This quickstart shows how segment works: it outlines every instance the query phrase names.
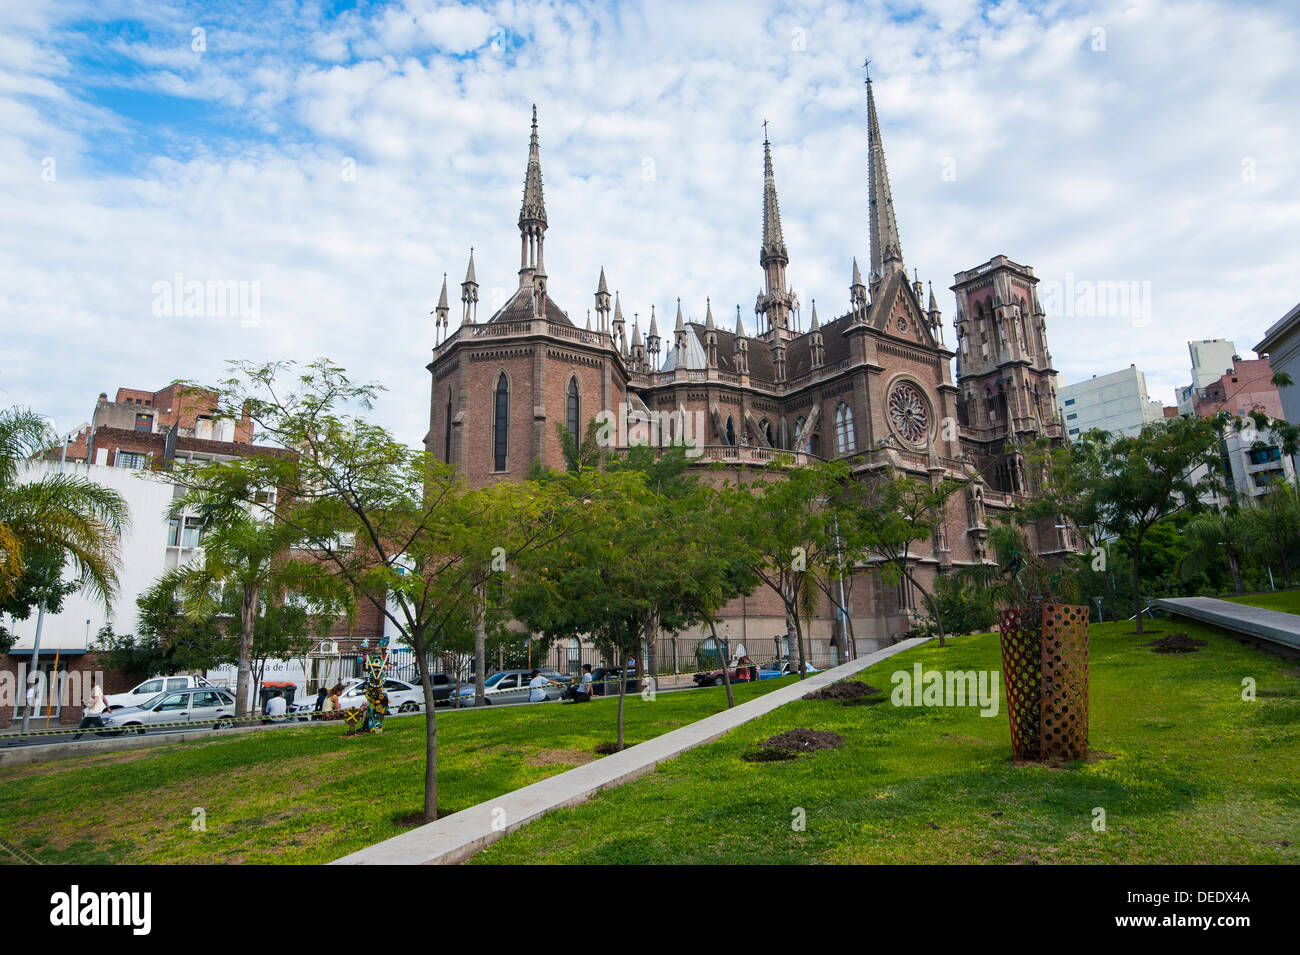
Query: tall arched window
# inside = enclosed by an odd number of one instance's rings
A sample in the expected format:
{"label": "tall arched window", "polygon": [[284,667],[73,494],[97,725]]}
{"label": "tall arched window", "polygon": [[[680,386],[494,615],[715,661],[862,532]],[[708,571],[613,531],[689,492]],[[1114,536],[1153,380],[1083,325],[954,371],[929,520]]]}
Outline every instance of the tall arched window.
{"label": "tall arched window", "polygon": [[452,412],[452,402],[451,389],[449,388],[447,394],[445,421],[444,456],[444,461],[450,464],[451,440],[452,428],[451,424]]}
{"label": "tall arched window", "polygon": [[571,377],[568,384],[566,407],[566,421],[567,427],[574,439],[576,445],[581,445],[583,435],[580,429],[580,403],[578,387],[576,377]]}
{"label": "tall arched window", "polygon": [[508,440],[509,387],[506,375],[503,371],[498,380],[495,395],[494,430],[494,470],[503,472],[506,468]]}
{"label": "tall arched window", "polygon": [[837,408],[834,417],[834,429],[837,453],[842,455],[855,451],[855,437],[853,427],[853,421],[851,409],[847,403],[841,402]]}

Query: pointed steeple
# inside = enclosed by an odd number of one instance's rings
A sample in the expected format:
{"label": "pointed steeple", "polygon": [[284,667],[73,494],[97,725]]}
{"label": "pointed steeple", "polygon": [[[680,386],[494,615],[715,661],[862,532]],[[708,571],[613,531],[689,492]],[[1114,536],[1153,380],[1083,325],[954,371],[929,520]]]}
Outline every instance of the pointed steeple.
{"label": "pointed steeple", "polygon": [[705,339],[704,344],[706,356],[706,366],[715,369],[718,365],[717,340],[717,332],[711,309],[711,299],[706,299]]}
{"label": "pointed steeple", "polygon": [[471,246],[467,271],[464,281],[461,286],[462,290],[461,298],[463,306],[462,324],[472,324],[476,322],[476,310],[479,299],[478,286],[476,279],[473,254],[473,250]]}
{"label": "pointed steeple", "polygon": [[820,327],[815,304],[815,299],[813,299],[811,305],[811,320],[810,331],[819,331]]}
{"label": "pointed steeple", "polygon": [[853,260],[852,279],[850,289],[850,302],[851,310],[858,311],[866,308],[868,301],[867,288],[863,282],[859,267],[855,256]]}
{"label": "pointed steeple", "polygon": [[608,294],[608,290],[606,280],[604,268],[601,266],[597,292],[598,293]]}
{"label": "pointed steeple", "polygon": [[739,375],[745,376],[749,375],[748,360],[748,339],[744,332],[739,305],[737,305],[735,333],[733,340],[733,347],[735,371]]}
{"label": "pointed steeple", "polygon": [[523,198],[519,219],[520,228],[531,222],[540,222],[544,227],[546,223],[539,150],[537,107],[533,103],[530,143]]}
{"label": "pointed steeple", "polygon": [[595,306],[597,314],[598,331],[605,332],[609,330],[608,325],[610,306],[610,299],[604,270],[602,265],[597,288],[595,295]]}
{"label": "pointed steeple", "polygon": [[810,363],[813,368],[820,368],[824,363],[825,357],[823,336],[817,314],[814,298],[811,304],[811,326],[809,335],[810,341]]}
{"label": "pointed steeple", "polygon": [[447,290],[447,277],[444,273],[440,296],[434,312],[435,316],[435,343],[440,342],[445,336],[448,326],[448,316],[449,310]]}
{"label": "pointed steeple", "polygon": [[625,323],[621,308],[618,291],[616,289],[614,300],[614,312],[611,329],[612,340],[614,345],[620,354],[626,355],[626,341],[624,333]]}
{"label": "pointed steeple", "polygon": [[680,332],[684,331],[684,325],[683,314],[681,308],[681,302],[680,297],[677,300],[676,322],[675,325],[675,332]]}
{"label": "pointed steeple", "polygon": [[771,156],[770,142],[767,137],[765,124],[764,157],[764,187],[763,238],[759,264],[766,267],[771,260],[779,260],[784,264],[788,264],[788,254],[783,238],[777,193]]}
{"label": "pointed steeple", "polygon": [[738,339],[741,338],[746,337],[741,316],[740,306],[737,304],[735,335]]}
{"label": "pointed steeple", "polygon": [[705,326],[706,330],[713,330],[716,328],[711,310],[711,300],[706,298],[706,317]]}
{"label": "pointed steeple", "polygon": [[652,304],[651,318],[648,333],[648,338],[655,339],[659,337],[657,329],[657,325],[655,311],[655,306]]}
{"label": "pointed steeple", "polygon": [[932,315],[938,312],[938,307],[933,288],[932,282],[929,283],[929,293],[928,310]]}
{"label": "pointed steeple", "polygon": [[532,285],[535,293],[544,296],[546,289],[546,276],[544,264],[544,239],[547,226],[547,220],[544,205],[539,151],[537,109],[534,103],[528,161],[526,171],[523,198],[518,223],[521,234],[520,288]]}
{"label": "pointed steeple", "polygon": [[869,141],[869,214],[872,286],[882,279],[887,269],[903,269],[903,259],[894,207],[891,193],[871,80],[868,75],[867,82]]}

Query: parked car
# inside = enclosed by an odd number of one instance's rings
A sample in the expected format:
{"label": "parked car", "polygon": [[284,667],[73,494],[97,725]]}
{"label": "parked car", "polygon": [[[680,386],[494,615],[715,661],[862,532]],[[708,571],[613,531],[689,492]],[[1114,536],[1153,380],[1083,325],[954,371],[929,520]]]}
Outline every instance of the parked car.
{"label": "parked car", "polygon": [[[529,701],[530,691],[528,685],[531,679],[531,670],[520,669],[500,671],[492,674],[485,680],[485,704],[525,703]],[[461,687],[459,703],[462,707],[475,705],[475,686],[471,682]],[[545,690],[547,702],[560,699],[565,686],[547,686]],[[562,684],[567,682],[557,678],[563,675],[553,670],[542,672],[549,679]]]}
{"label": "parked car", "polygon": [[195,728],[209,726],[215,729],[234,727],[235,699],[233,694],[223,689],[208,687],[200,687],[176,692],[161,692],[139,706],[120,707],[104,715],[100,724],[114,735],[125,733],[142,733],[160,724],[194,724]]}
{"label": "parked car", "polygon": [[[798,666],[785,662],[778,666],[775,662],[763,666],[760,670],[760,679],[770,679],[797,674]],[[819,668],[814,667],[811,663],[805,661],[805,673],[810,674],[822,672]]]}
{"label": "parked car", "polygon": [[[592,696],[618,695],[621,669],[617,667],[601,667],[593,670],[593,681]],[[628,669],[627,684],[627,693],[640,692],[641,688],[635,667]]]}
{"label": "parked car", "polygon": [[[423,709],[423,693],[421,687],[393,678],[384,678],[383,685],[388,697],[389,711],[395,713],[413,713]],[[340,709],[347,710],[366,706],[364,679],[354,679],[346,683],[340,697]]]}
{"label": "parked car", "polygon": [[[745,665],[747,666],[728,668],[730,682],[734,683],[755,681],[761,678],[760,668],[756,665]],[[715,671],[694,674],[693,679],[700,687],[724,685],[723,671],[720,669]]]}
{"label": "parked car", "polygon": [[123,693],[105,695],[105,703],[110,710],[122,707],[137,707],[151,700],[160,693],[197,688],[219,689],[203,677],[194,675],[152,676],[130,690]]}

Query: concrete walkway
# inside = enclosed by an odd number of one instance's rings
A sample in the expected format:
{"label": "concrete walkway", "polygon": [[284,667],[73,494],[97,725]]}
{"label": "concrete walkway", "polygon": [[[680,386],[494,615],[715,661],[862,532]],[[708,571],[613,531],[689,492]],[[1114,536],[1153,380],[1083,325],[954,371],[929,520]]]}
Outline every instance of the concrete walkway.
{"label": "concrete walkway", "polygon": [[1164,598],[1153,601],[1153,607],[1184,617],[1280,645],[1295,650],[1300,650],[1300,616],[1239,603],[1206,597],[1188,597],[1184,598]]}
{"label": "concrete walkway", "polygon": [[658,764],[694,748],[715,741],[736,728],[838,680],[844,679],[896,654],[925,642],[924,638],[912,638],[815,675],[637,745],[458,812],[339,859],[330,864],[453,864],[462,862],[489,845],[551,811],[584,803],[592,796],[652,772]]}

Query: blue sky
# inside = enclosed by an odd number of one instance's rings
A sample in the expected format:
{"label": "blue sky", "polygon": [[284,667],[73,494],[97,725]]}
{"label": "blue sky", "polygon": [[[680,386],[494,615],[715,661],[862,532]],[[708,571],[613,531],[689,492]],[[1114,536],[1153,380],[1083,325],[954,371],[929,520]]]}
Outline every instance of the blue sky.
{"label": "blue sky", "polygon": [[[1049,314],[1049,344],[1066,382],[1137,363],[1162,401],[1189,377],[1188,339],[1231,337],[1243,355],[1298,298],[1300,25],[1293,5],[1139,0],[1027,3],[576,3],[144,3],[35,0],[0,10],[0,313],[0,402],[35,406],[62,428],[87,420],[98,392],[220,377],[223,360],[330,357],[389,388],[376,413],[409,442],[425,433],[433,306],[445,271],[454,298],[473,244],[485,304],[504,297],[515,283],[518,209],[532,102],[538,103],[549,228],[546,250],[552,295],[581,324],[603,265],[628,314],[703,313],[706,298],[752,323],[761,214],[763,119],[770,127],[793,286],[827,320],[847,308],[850,260],[867,258],[863,58],[870,56],[906,263],[932,282],[950,324],[952,275],[1003,252],[1055,284],[1126,282],[1149,292],[1149,308],[1121,314]],[[155,288],[180,276],[186,281],[256,285],[257,317],[157,314]]]}

